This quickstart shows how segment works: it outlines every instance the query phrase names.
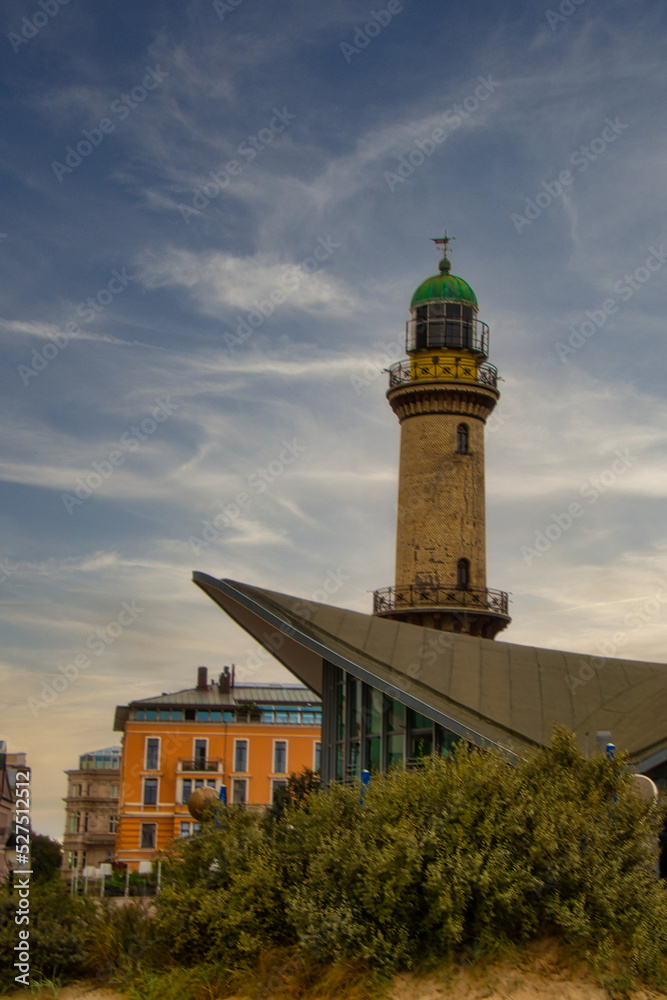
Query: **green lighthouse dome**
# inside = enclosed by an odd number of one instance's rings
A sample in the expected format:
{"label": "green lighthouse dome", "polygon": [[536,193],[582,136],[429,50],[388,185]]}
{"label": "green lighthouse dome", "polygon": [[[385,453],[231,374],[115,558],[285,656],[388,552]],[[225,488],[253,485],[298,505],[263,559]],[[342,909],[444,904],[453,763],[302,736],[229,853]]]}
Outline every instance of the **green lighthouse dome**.
{"label": "green lighthouse dome", "polygon": [[410,305],[411,309],[430,302],[449,301],[471,304],[477,312],[478,303],[475,293],[468,283],[463,279],[450,273],[450,263],[446,256],[440,261],[440,274],[429,277],[421,283],[414,293]]}
{"label": "green lighthouse dome", "polygon": [[439,274],[429,277],[419,285],[412,298],[410,308],[411,317],[406,326],[406,350],[409,355],[435,351],[464,351],[477,356],[478,360],[485,360],[488,356],[488,326],[477,318],[478,304],[474,291],[464,279],[451,274],[451,265],[446,253],[452,238],[446,235],[432,241],[445,252],[439,264]]}

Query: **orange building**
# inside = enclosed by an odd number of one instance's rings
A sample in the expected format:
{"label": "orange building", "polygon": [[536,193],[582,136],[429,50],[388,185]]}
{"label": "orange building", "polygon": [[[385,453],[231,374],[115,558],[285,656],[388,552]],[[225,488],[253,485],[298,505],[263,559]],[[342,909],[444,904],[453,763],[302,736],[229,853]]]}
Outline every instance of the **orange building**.
{"label": "orange building", "polygon": [[270,806],[277,787],[286,784],[288,774],[307,768],[319,771],[321,746],[321,700],[303,685],[255,684],[235,685],[233,674],[227,666],[217,681],[209,683],[207,667],[199,667],[196,688],[136,701],[116,709],[114,729],[123,733],[119,813],[115,857],[135,870],[139,861],[149,860],[174,838],[191,835],[198,828],[187,809],[188,796],[198,787],[211,786],[219,794],[224,785],[230,805]]}

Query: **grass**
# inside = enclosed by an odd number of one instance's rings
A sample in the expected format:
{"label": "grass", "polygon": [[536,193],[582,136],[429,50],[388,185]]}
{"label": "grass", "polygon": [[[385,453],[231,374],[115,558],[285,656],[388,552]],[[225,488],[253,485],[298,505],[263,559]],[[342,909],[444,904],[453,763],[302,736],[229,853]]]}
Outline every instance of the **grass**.
{"label": "grass", "polygon": [[30,992],[32,996],[40,997],[46,994],[54,997],[58,997],[63,984],[60,979],[56,977],[52,979],[43,976],[38,979],[31,979],[30,986]]}

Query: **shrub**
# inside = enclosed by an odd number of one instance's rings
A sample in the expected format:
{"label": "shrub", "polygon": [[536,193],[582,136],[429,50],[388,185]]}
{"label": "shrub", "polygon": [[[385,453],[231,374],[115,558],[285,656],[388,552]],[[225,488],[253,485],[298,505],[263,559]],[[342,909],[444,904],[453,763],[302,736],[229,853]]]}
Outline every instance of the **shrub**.
{"label": "shrub", "polygon": [[625,760],[584,759],[570,734],[557,730],[551,745],[517,766],[497,753],[464,745],[450,759],[431,759],[421,771],[400,770],[374,777],[361,803],[359,787],[333,787],[328,793],[300,796],[263,818],[245,811],[226,810],[198,836],[178,845],[178,857],[166,879],[170,883],[158,900],[157,938],[180,960],[248,960],[263,948],[294,945],[317,961],[361,961],[385,971],[466,949],[487,952],[507,942],[526,941],[546,932],[583,947],[621,946],[641,974],[656,970],[667,950],[665,887],[653,875],[660,810],[635,796]]}
{"label": "shrub", "polygon": [[[72,898],[63,884],[56,880],[32,883],[30,895],[30,923],[20,925],[29,931],[31,977],[53,980],[80,975],[86,964],[86,944],[94,909],[93,904],[86,900]],[[18,930],[15,919],[19,897],[5,885],[0,894],[0,988],[7,989],[16,985],[14,981],[17,971],[14,967],[15,955],[14,946],[19,943]]]}

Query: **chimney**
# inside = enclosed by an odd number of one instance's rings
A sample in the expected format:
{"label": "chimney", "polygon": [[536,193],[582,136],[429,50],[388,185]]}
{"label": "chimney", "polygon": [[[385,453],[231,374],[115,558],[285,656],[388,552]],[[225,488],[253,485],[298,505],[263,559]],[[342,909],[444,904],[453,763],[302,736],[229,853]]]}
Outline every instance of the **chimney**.
{"label": "chimney", "polygon": [[226,694],[230,692],[231,685],[230,668],[225,666],[219,678],[219,684],[220,692]]}
{"label": "chimney", "polygon": [[201,691],[203,690],[207,690],[208,686],[208,674],[206,666],[199,666],[197,673],[197,690]]}

